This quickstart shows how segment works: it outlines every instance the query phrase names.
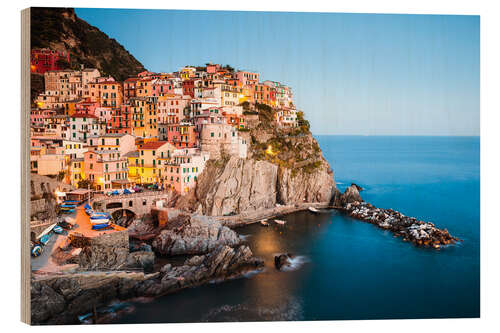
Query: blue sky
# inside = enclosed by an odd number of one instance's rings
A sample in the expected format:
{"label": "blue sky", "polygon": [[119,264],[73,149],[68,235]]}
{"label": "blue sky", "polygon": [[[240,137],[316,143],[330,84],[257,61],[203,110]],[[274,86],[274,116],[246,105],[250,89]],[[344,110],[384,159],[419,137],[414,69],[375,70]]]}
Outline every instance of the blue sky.
{"label": "blue sky", "polygon": [[261,72],[261,80],[277,80],[292,87],[296,105],[305,112],[314,134],[393,135],[479,135],[480,33],[480,16],[404,15],[321,13],[242,12],[94,9],[76,9],[77,15],[117,40],[149,70],[168,72],[177,70],[185,65],[202,65],[208,62],[229,64],[238,69],[247,69]]}

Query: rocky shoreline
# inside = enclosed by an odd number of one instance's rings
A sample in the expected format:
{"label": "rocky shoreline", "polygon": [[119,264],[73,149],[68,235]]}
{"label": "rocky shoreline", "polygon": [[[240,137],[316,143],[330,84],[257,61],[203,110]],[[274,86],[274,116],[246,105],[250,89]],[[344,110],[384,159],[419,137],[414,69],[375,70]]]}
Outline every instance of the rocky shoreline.
{"label": "rocky shoreline", "polygon": [[[382,229],[388,230],[417,246],[439,249],[443,246],[456,243],[459,239],[450,235],[448,231],[436,228],[433,223],[421,221],[390,209],[381,209],[363,201],[359,193],[363,189],[353,183],[342,195],[337,189],[330,203],[323,202],[282,205],[231,216],[207,216],[178,211],[163,229],[156,228],[154,218],[144,218],[131,225],[128,231],[93,240],[74,238],[68,249],[72,254],[75,249],[81,249],[78,255],[69,257],[61,256],[63,249],[57,252],[62,264],[69,263],[76,264],[79,268],[70,273],[48,274],[33,274],[31,288],[32,324],[80,324],[78,316],[91,313],[97,307],[105,306],[116,300],[126,300],[138,297],[157,297],[214,281],[221,281],[241,277],[248,272],[262,270],[264,261],[255,257],[242,238],[231,228],[257,222],[264,218],[272,218],[313,207],[320,208],[335,208],[358,220],[373,224]],[[275,257],[274,265],[279,271],[290,265],[292,254],[282,254]],[[152,271],[157,255],[167,258],[189,256],[182,262],[162,264]],[[142,234],[152,235],[150,244],[134,241],[129,243],[128,239]]]}
{"label": "rocky shoreline", "polygon": [[[165,265],[157,272],[146,274],[142,272],[118,271],[85,271],[73,273],[44,275],[33,274],[31,284],[31,324],[38,325],[65,324],[80,324],[79,316],[89,313],[99,307],[107,305],[115,300],[126,300],[137,297],[156,297],[179,291],[186,288],[196,287],[214,280],[225,280],[240,277],[249,272],[262,269],[264,264],[261,259],[254,257],[249,247],[245,245],[235,246],[220,246],[206,255],[196,256],[189,258],[180,266]],[[100,323],[96,317],[95,322]]]}
{"label": "rocky shoreline", "polygon": [[413,217],[409,217],[399,212],[392,209],[381,209],[363,201],[359,193],[362,188],[355,184],[347,188],[344,194],[337,196],[336,201],[341,205],[343,210],[350,216],[361,221],[370,223],[382,229],[389,230],[397,237],[402,237],[404,241],[410,242],[417,246],[431,247],[435,249],[439,249],[443,246],[458,243],[460,239],[451,235],[447,229],[439,229],[431,222],[427,222],[419,220]]}

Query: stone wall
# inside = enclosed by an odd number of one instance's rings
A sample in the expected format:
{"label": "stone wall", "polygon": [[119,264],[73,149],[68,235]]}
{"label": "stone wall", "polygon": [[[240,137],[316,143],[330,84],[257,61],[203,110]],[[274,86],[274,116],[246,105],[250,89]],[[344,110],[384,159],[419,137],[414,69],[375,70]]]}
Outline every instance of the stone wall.
{"label": "stone wall", "polygon": [[53,194],[56,189],[58,189],[64,192],[73,190],[74,188],[73,186],[60,182],[55,179],[49,177],[36,174],[30,174],[30,186],[31,196],[42,196],[47,193]]}
{"label": "stone wall", "polygon": [[46,200],[44,199],[40,199],[38,200],[32,200],[31,203],[31,215],[39,213],[45,210],[46,208]]}
{"label": "stone wall", "polygon": [[[150,213],[151,209],[155,207],[156,201],[161,200],[169,201],[172,196],[172,192],[168,191],[159,191],[155,192],[147,192],[107,197],[105,196],[94,197],[93,206],[96,210],[110,213],[110,214],[123,209],[131,211],[139,217]],[[112,207],[114,203],[121,203],[121,207],[109,208],[110,204]]]}
{"label": "stone wall", "polygon": [[129,244],[129,236],[127,230],[123,230],[121,231],[116,231],[93,237],[88,237],[80,234],[74,233],[70,233],[69,237],[72,246],[76,247],[99,246],[120,247],[124,247],[128,248]]}

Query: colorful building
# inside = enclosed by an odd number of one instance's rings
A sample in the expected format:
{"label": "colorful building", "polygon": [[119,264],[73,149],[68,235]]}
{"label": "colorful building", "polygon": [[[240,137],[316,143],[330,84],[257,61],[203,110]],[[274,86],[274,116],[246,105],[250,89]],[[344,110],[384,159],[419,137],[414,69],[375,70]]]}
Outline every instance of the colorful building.
{"label": "colorful building", "polygon": [[196,186],[199,175],[203,172],[206,162],[209,158],[209,154],[194,148],[190,149],[179,149],[173,152],[172,157],[164,167],[164,173],[163,182],[166,188],[170,188],[184,196],[188,191]]}
{"label": "colorful building", "polygon": [[70,56],[69,52],[65,51],[59,51],[47,49],[32,49],[30,59],[30,69],[31,73],[36,73],[43,74],[48,71],[60,70],[65,68],[71,64],[70,60]]}
{"label": "colorful building", "polygon": [[162,177],[162,161],[171,157],[175,147],[167,142],[163,141],[155,141],[153,142],[148,142],[138,146],[138,156],[134,164],[137,165],[137,170],[139,182],[143,184],[147,184],[158,183]]}
{"label": "colorful building", "polygon": [[123,182],[124,181],[128,181],[128,159],[117,150],[100,150],[90,151],[90,150],[84,153],[84,175],[86,179],[93,183],[97,190],[107,190],[113,188],[112,183],[115,181]]}

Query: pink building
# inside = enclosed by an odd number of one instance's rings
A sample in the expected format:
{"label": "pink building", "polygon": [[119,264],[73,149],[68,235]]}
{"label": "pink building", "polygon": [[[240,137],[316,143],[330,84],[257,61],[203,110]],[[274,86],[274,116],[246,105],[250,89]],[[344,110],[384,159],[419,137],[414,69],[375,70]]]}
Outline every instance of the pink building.
{"label": "pink building", "polygon": [[90,98],[88,98],[84,100],[75,104],[75,113],[91,115],[95,115],[95,110],[98,106],[99,108],[99,103],[90,101]]}
{"label": "pink building", "polygon": [[179,124],[173,124],[168,126],[167,131],[167,141],[173,145],[178,149],[183,148],[192,148],[197,146],[197,139],[198,135],[195,129],[195,126],[189,123],[181,123]]}
{"label": "pink building", "polygon": [[84,177],[95,184],[97,190],[108,190],[113,188],[112,185],[113,182],[128,182],[128,163],[127,158],[120,154],[119,150],[97,150],[95,151],[88,151],[84,153]]}
{"label": "pink building", "polygon": [[206,162],[209,158],[209,154],[201,151],[198,149],[193,148],[189,149],[179,149],[174,152],[172,157],[164,168],[164,182],[165,186],[174,190],[182,195],[186,194],[191,189],[195,187],[197,183],[197,179],[204,169]]}
{"label": "pink building", "polygon": [[209,124],[225,123],[226,119],[223,113],[223,109],[220,107],[211,107],[197,112],[193,117],[193,121],[195,128],[197,132],[201,132],[204,125]]}
{"label": "pink building", "polygon": [[52,116],[56,114],[55,110],[45,109],[32,109],[30,113],[30,119],[31,125],[36,126],[41,126],[45,125],[46,121],[46,119],[51,117]]}
{"label": "pink building", "polygon": [[253,85],[258,84],[259,80],[259,73],[244,71],[239,71],[236,73],[236,77],[244,86],[247,85]]}
{"label": "pink building", "polygon": [[184,120],[185,117],[184,113],[184,109],[190,105],[191,97],[187,95],[175,95],[163,97],[158,99],[158,109],[157,113],[158,119],[158,123],[167,124],[171,124],[178,123]]}

